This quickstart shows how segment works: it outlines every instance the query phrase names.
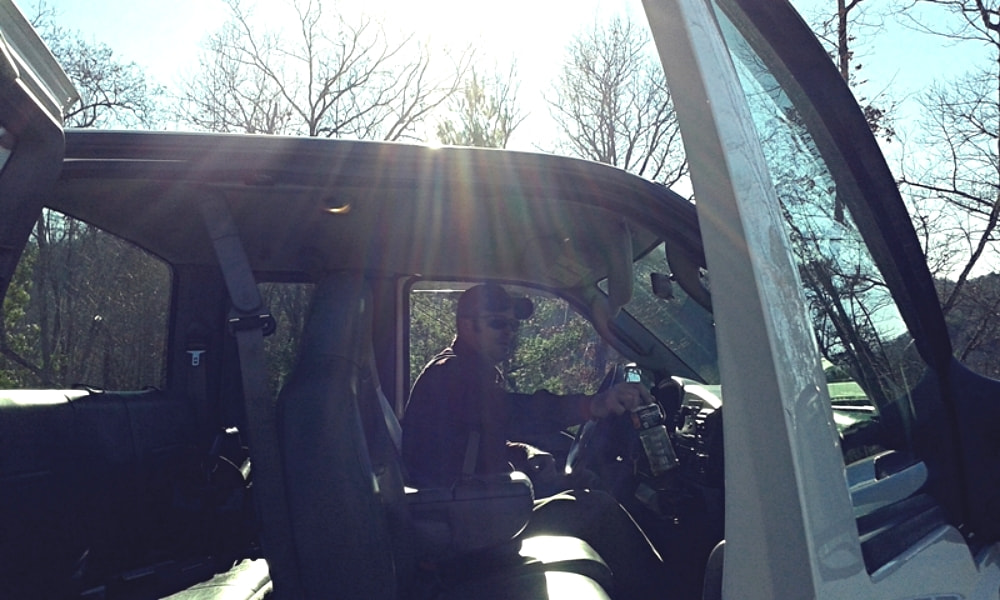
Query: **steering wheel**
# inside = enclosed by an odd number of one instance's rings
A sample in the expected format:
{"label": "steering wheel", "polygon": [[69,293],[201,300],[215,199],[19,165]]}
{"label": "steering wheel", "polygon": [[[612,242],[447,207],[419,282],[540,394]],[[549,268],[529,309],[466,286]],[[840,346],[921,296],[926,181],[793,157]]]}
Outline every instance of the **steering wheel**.
{"label": "steering wheel", "polygon": [[[565,476],[571,477],[587,469],[597,468],[599,460],[605,452],[609,441],[614,437],[613,433],[622,429],[624,423],[631,429],[627,414],[623,416],[610,415],[600,420],[591,419],[582,424],[578,429],[567,454],[565,469]],[[625,381],[625,369],[623,365],[617,364],[607,372],[598,389],[598,393],[605,392],[613,386]]]}

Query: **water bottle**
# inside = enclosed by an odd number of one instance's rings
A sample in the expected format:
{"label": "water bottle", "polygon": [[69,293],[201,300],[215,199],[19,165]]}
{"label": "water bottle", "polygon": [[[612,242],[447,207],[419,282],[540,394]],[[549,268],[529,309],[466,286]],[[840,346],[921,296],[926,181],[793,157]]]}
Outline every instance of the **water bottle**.
{"label": "water bottle", "polygon": [[638,433],[649,463],[653,476],[657,476],[678,466],[678,460],[664,422],[664,415],[659,405],[654,403],[637,407],[632,412],[632,422]]}

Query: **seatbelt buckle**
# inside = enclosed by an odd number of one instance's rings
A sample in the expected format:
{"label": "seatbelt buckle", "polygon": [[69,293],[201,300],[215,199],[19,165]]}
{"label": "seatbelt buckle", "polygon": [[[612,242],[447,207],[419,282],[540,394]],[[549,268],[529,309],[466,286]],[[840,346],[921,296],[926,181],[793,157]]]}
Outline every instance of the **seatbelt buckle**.
{"label": "seatbelt buckle", "polygon": [[191,357],[190,366],[194,367],[198,367],[201,363],[201,359],[202,355],[208,351],[204,349],[189,349],[185,351]]}
{"label": "seatbelt buckle", "polygon": [[255,329],[261,329],[264,338],[274,333],[276,329],[276,321],[271,313],[264,313],[249,315],[235,315],[231,314],[227,320],[227,326],[230,334],[234,335],[238,332]]}

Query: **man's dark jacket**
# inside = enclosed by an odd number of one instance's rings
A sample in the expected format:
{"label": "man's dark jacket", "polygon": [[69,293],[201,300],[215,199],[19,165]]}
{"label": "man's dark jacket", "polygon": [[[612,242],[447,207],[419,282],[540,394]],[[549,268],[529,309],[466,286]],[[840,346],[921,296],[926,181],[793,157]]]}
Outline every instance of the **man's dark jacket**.
{"label": "man's dark jacket", "polygon": [[[424,368],[413,385],[403,421],[403,460],[408,472],[408,483],[416,487],[449,486],[463,475],[463,465],[467,460],[474,464],[474,473],[508,472],[515,467],[522,468],[527,447],[512,442],[527,436],[555,432],[587,420],[586,396],[578,395],[559,396],[544,390],[529,395],[506,392],[502,374],[496,367],[469,345],[457,339],[450,346],[434,357]],[[475,431],[479,442],[469,451],[470,436]]]}

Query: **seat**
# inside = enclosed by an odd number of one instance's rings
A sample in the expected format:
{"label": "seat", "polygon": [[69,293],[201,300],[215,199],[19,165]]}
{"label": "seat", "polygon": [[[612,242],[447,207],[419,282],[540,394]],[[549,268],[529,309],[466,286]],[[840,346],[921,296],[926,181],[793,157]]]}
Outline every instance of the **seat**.
{"label": "seat", "polygon": [[245,559],[236,563],[229,570],[218,573],[211,578],[196,584],[186,589],[166,597],[162,600],[263,600],[272,592],[272,584],[267,563],[261,559]]}
{"label": "seat", "polygon": [[709,555],[705,569],[703,584],[702,600],[722,600],[722,584],[725,541],[721,540],[713,549]]}
{"label": "seat", "polygon": [[443,592],[436,600],[506,600],[522,598],[544,598],[548,600],[611,600],[605,589],[593,580],[578,574],[555,570],[541,571],[522,570],[491,575],[479,580],[469,582]]}
{"label": "seat", "polygon": [[285,483],[294,569],[289,573],[273,573],[275,594],[282,594],[283,577],[297,578],[288,587],[298,588],[306,598],[327,597],[335,589],[340,597],[388,600],[398,596],[387,513],[382,496],[393,491],[376,485],[358,410],[364,366],[368,359],[363,340],[370,339],[370,302],[360,278],[343,274],[326,277],[317,286],[301,340],[297,363],[278,396],[276,411],[282,473]]}
{"label": "seat", "polygon": [[[476,570],[475,576],[453,581],[436,580],[437,586],[428,586],[428,562],[408,495],[404,486],[400,459],[379,400],[380,390],[371,342],[371,296],[361,275],[335,272],[318,281],[303,334],[298,361],[277,399],[277,415],[295,558],[297,582],[306,597],[326,597],[332,589],[345,598],[387,599],[407,597],[450,598],[536,598],[540,589],[548,589],[550,598],[567,597],[570,589],[576,599],[609,597],[610,571],[584,541],[573,538],[528,542],[514,560],[499,559]],[[275,593],[281,594],[282,581],[274,579]]]}

